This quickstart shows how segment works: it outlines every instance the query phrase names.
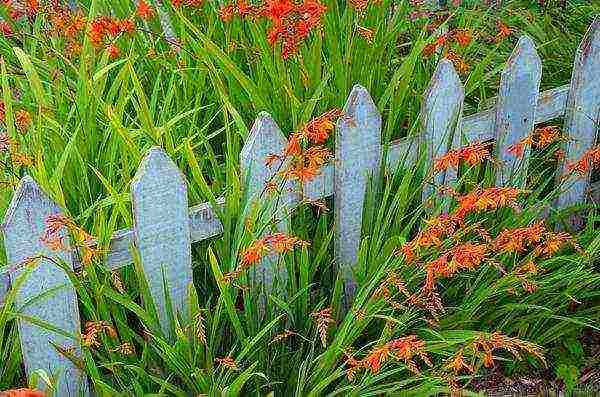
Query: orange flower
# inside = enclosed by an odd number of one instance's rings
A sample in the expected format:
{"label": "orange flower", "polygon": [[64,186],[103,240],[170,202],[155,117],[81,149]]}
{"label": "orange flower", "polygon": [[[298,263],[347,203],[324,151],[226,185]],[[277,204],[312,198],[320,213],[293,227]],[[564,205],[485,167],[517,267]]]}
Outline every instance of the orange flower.
{"label": "orange flower", "polygon": [[33,158],[29,157],[27,154],[21,153],[12,153],[11,157],[12,161],[15,166],[23,166],[28,167],[33,165]]}
{"label": "orange flower", "polygon": [[369,3],[369,0],[349,0],[350,5],[359,12],[363,12],[367,7]]}
{"label": "orange flower", "polygon": [[297,133],[295,133],[291,135],[287,145],[284,151],[284,155],[287,156],[298,156],[300,155],[302,151],[300,143],[301,135]]}
{"label": "orange flower", "polygon": [[323,143],[328,137],[330,133],[335,127],[334,120],[339,118],[343,113],[341,109],[335,108],[324,113],[320,116],[312,120],[303,127],[300,131],[300,137],[308,139],[311,143],[319,144]]}
{"label": "orange flower", "polygon": [[238,1],[236,5],[236,11],[238,16],[243,19],[244,18],[255,13],[256,11],[254,6],[253,5],[248,3],[244,0],[238,0]]}
{"label": "orange flower", "polygon": [[519,189],[511,187],[492,187],[483,190],[477,189],[462,196],[457,197],[458,207],[452,212],[452,218],[457,222],[462,222],[465,216],[470,213],[482,211],[493,210],[503,207],[511,206],[513,207],[517,205],[516,198],[523,192]]}
{"label": "orange flower", "polygon": [[19,388],[21,389],[13,389],[2,391],[0,393],[0,397],[44,397],[47,395],[46,394],[40,391],[33,389],[23,388]]}
{"label": "orange flower", "polygon": [[472,366],[468,364],[464,361],[463,351],[459,350],[446,364],[447,368],[451,370],[455,374],[457,374],[464,370],[469,373],[473,373],[474,371]]}
{"label": "orange flower", "polygon": [[457,169],[459,165],[460,159],[460,154],[458,150],[453,150],[438,158],[434,159],[434,172],[440,172],[445,171],[451,168]]}
{"label": "orange flower", "polygon": [[25,109],[21,109],[15,113],[15,124],[18,130],[22,133],[24,133],[29,127],[31,123],[32,119],[32,117],[30,113]]}
{"label": "orange flower", "polygon": [[499,233],[492,243],[492,249],[497,252],[502,253],[520,253],[525,251],[528,245],[529,246],[543,240],[546,229],[542,220],[529,226],[512,229],[506,229]]}
{"label": "orange flower", "polygon": [[368,44],[372,44],[374,39],[375,33],[374,29],[360,26],[357,26],[357,33],[362,37],[363,37]]}
{"label": "orange flower", "polygon": [[116,338],[117,334],[113,326],[103,320],[101,321],[88,321],[85,326],[85,330],[82,336],[82,341],[83,345],[88,347],[95,348],[99,347],[100,345],[98,338],[101,333],[105,333],[112,338]]}
{"label": "orange flower", "polygon": [[577,174],[580,176],[584,176],[588,174],[592,168],[600,166],[600,146],[596,146],[584,152],[581,158],[575,162],[567,165],[567,167],[570,172]]}
{"label": "orange flower", "polygon": [[310,244],[307,242],[299,239],[293,236],[287,235],[283,233],[277,233],[265,237],[265,240],[275,252],[280,253],[288,252],[293,250],[294,246],[307,246]]}
{"label": "orange flower", "polygon": [[261,14],[271,20],[275,24],[279,23],[293,12],[295,8],[294,4],[289,0],[266,0],[265,4],[261,10]]}
{"label": "orange flower", "polygon": [[460,161],[466,161],[469,165],[473,166],[482,162],[483,160],[491,158],[488,149],[482,144],[476,141],[475,143],[456,149],[450,151],[446,154],[434,160],[434,171],[438,172],[447,170],[451,168],[457,169]]}
{"label": "orange flower", "polygon": [[351,381],[356,372],[362,368],[369,370],[374,374],[379,372],[382,364],[388,361],[388,359],[392,358],[398,361],[402,360],[408,369],[414,373],[418,373],[419,369],[413,359],[414,357],[418,357],[430,367],[432,364],[424,349],[426,345],[414,335],[412,335],[396,339],[370,350],[368,354],[361,361],[349,356],[346,362],[348,366],[346,373]]}
{"label": "orange flower", "polygon": [[258,263],[262,258],[268,251],[268,248],[264,239],[261,239],[256,241],[243,251],[241,255],[240,266],[241,269],[244,269]]}
{"label": "orange flower", "polygon": [[117,46],[113,44],[109,44],[106,48],[106,52],[111,59],[115,59],[119,56],[120,50]]}
{"label": "orange flower", "polygon": [[38,0],[25,0],[24,4],[25,10],[27,15],[31,17],[35,16],[39,11],[40,7],[40,4]]}
{"label": "orange flower", "polygon": [[458,44],[462,47],[464,47],[468,45],[471,41],[472,37],[468,30],[464,29],[458,29],[454,31],[453,37]]}
{"label": "orange flower", "polygon": [[230,4],[226,6],[221,6],[219,10],[219,18],[224,22],[230,22],[234,16],[235,8],[232,4]]}
{"label": "orange flower", "polygon": [[497,25],[499,31],[496,37],[496,41],[501,41],[505,38],[509,36],[513,33],[513,29],[510,28],[510,27],[500,20],[498,20]]}
{"label": "orange flower", "polygon": [[272,153],[268,155],[265,161],[265,165],[270,168],[271,168],[274,163],[279,160],[280,160],[280,156]]}
{"label": "orange flower", "polygon": [[434,43],[427,44],[424,48],[422,52],[422,55],[427,58],[431,56],[436,52],[437,48],[437,45],[434,41]]}
{"label": "orange flower", "polygon": [[229,357],[224,357],[220,358],[215,358],[215,362],[219,365],[235,371],[239,370],[239,368],[237,364],[233,358]]}
{"label": "orange flower", "polygon": [[479,142],[474,143],[459,149],[459,155],[461,159],[465,161],[471,166],[482,163],[485,159],[489,160],[491,159],[489,151],[486,146]]}
{"label": "orange flower", "polygon": [[535,143],[537,148],[543,148],[549,145],[554,142],[559,138],[560,132],[559,128],[556,126],[545,126],[547,127],[537,128],[534,132],[537,138]]}
{"label": "orange flower", "polygon": [[154,15],[154,11],[151,5],[147,3],[147,2],[143,0],[139,0],[136,11],[138,16],[143,19],[147,20],[151,19]]}
{"label": "orange flower", "polygon": [[331,308],[326,308],[312,313],[311,312],[311,316],[316,325],[323,347],[326,347],[327,341],[327,336],[329,325],[335,321],[331,317]]}

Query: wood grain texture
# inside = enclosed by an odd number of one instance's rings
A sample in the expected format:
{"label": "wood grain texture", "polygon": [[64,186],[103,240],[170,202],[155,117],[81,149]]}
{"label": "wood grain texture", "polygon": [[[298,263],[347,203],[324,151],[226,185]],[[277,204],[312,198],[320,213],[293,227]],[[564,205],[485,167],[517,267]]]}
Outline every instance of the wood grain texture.
{"label": "wood grain texture", "polygon": [[[438,64],[428,87],[424,95],[421,110],[421,141],[420,146],[427,146],[427,162],[431,170],[435,159],[442,156],[451,148],[455,132],[461,116],[464,97],[464,91],[460,79],[453,66],[451,61],[443,59]],[[423,190],[423,201],[436,191],[436,187],[445,184],[447,177],[453,181],[456,177],[456,173],[449,170],[449,173],[440,172],[433,176],[433,183],[426,184]]]}
{"label": "wood grain texture", "polygon": [[[80,346],[77,338],[81,332],[77,298],[72,285],[66,273],[49,259],[40,259],[17,292],[15,308],[24,315],[41,320],[67,333],[70,337],[50,331],[24,320],[18,320],[18,329],[25,368],[28,376],[38,369],[44,370],[58,379],[57,396],[75,396],[79,394],[90,395],[87,382],[80,371],[66,358],[57,352],[50,342],[66,348],[73,348],[76,356],[81,354]],[[45,220],[48,216],[62,213],[61,209],[46,195],[32,178],[24,177],[15,192],[4,221],[4,241],[8,263],[12,269],[9,275],[13,283],[21,275],[25,272],[24,262],[30,258],[44,256],[72,266],[71,252],[67,250],[55,252],[49,250],[41,241],[45,228]],[[65,246],[69,245],[69,239],[64,230],[61,235]],[[32,303],[23,306],[26,302],[45,293],[45,295]],[[41,381],[39,387],[43,388]]]}
{"label": "wood grain texture", "polygon": [[345,115],[339,119],[336,128],[335,162],[334,179],[334,244],[335,258],[345,282],[345,296],[347,302],[354,294],[356,285],[353,279],[351,268],[356,262],[361,238],[362,214],[366,189],[370,178],[376,178],[380,166],[381,156],[381,116],[367,90],[357,85],[352,89],[344,108]]}
{"label": "wood grain texture", "polygon": [[541,62],[531,38],[525,35],[520,38],[501,75],[499,94],[496,107],[494,129],[496,144],[496,158],[501,162],[497,171],[496,184],[503,185],[524,186],[526,182],[529,146],[526,146],[523,157],[515,156],[507,151],[511,146],[519,143],[533,131],[542,69]]}
{"label": "wood grain texture", "polygon": [[[572,163],[581,158],[584,152],[594,146],[597,140],[598,123],[600,122],[600,18],[597,18],[590,26],[576,53],[565,115],[564,129],[569,138],[565,148],[565,163],[560,174],[564,174],[566,170],[566,164]],[[584,200],[589,183],[589,174],[583,178],[566,184],[564,193],[559,196],[556,204],[560,209],[580,202]],[[582,220],[578,217],[574,217],[571,221],[575,227],[581,226]]]}
{"label": "wood grain texture", "polygon": [[175,164],[161,148],[152,148],[145,156],[131,184],[134,222],[134,233],[135,245],[138,250],[153,299],[156,305],[162,329],[165,333],[169,333],[167,306],[163,282],[163,273],[168,286],[173,309],[185,318],[188,313],[188,289],[193,287],[191,256],[190,220],[188,207],[187,184],[184,177]]}
{"label": "wood grain texture", "polygon": [[[266,165],[267,157],[272,154],[282,156],[287,145],[287,140],[271,116],[265,112],[261,112],[255,121],[240,154],[240,162],[243,178],[247,180],[248,195],[251,206],[257,206],[264,209],[266,218],[274,216],[278,219],[285,219],[277,224],[277,228],[279,232],[287,233],[289,229],[286,213],[293,207],[296,197],[288,192],[292,190],[292,185],[288,182],[282,182],[276,174],[286,166],[279,160],[275,161],[270,167]],[[260,264],[252,268],[250,274],[255,282],[261,282],[267,292],[271,292],[276,278],[283,280],[287,279],[285,266],[278,267],[278,255],[269,255],[264,257]],[[279,198],[275,195],[269,195],[265,190],[268,181],[274,181],[278,186],[282,186],[282,193]],[[279,288],[279,292],[283,293],[286,288]]]}

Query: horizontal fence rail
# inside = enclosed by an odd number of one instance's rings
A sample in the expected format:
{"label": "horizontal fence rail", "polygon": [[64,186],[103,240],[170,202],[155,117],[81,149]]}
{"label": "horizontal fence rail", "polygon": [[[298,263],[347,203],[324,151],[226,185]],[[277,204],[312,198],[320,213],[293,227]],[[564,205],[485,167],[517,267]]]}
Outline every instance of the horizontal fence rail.
{"label": "horizontal fence rail", "polygon": [[[521,37],[502,73],[498,98],[488,102],[483,111],[463,117],[464,90],[452,64],[447,60],[440,61],[423,99],[421,110],[421,130],[418,135],[398,140],[386,146],[381,144],[381,116],[367,90],[357,85],[351,91],[336,129],[335,160],[324,167],[319,175],[299,188],[291,183],[275,211],[292,211],[303,197],[313,200],[334,196],[334,243],[335,259],[343,276],[346,302],[350,300],[356,288],[351,269],[356,260],[361,237],[361,223],[364,195],[370,177],[376,175],[384,158],[388,170],[411,166],[422,160],[429,164],[438,156],[465,143],[476,141],[494,143],[496,158],[504,160],[498,172],[497,184],[504,184],[516,174],[524,185],[526,168],[506,156],[506,147],[531,133],[535,125],[563,116],[570,144],[565,147],[565,157],[571,162],[596,144],[600,106],[600,21],[596,19],[589,28],[576,55],[570,84],[539,93],[541,66],[533,41],[527,36]],[[38,318],[72,336],[45,331],[23,318],[17,320],[27,375],[40,368],[61,375],[59,395],[74,395],[73,391],[80,390],[89,395],[88,388],[78,369],[57,354],[52,344],[65,345],[77,353],[81,348],[78,336],[81,332],[75,291],[65,273],[51,262],[59,260],[76,270],[83,267],[77,254],[51,251],[40,242],[46,216],[63,212],[31,177],[24,177],[16,190],[2,227],[9,265],[0,271],[0,306],[6,297],[11,284],[26,271],[30,275],[16,295],[16,304],[38,299],[27,307],[25,315]],[[173,309],[183,315],[188,312],[187,289],[193,288],[191,265],[191,244],[220,235],[224,229],[217,216],[218,211],[208,202],[188,208],[187,182],[175,164],[161,148],[152,148],[143,159],[131,185],[134,228],[115,232],[108,245],[104,265],[112,271],[133,262],[132,250],[138,252],[163,329],[167,330],[168,314],[163,279],[167,281]],[[250,200],[261,200],[259,193],[275,171],[266,166],[265,159],[268,154],[282,154],[288,141],[269,114],[261,113],[256,119],[240,156],[242,173],[247,176]],[[589,175],[561,194],[555,205],[560,208],[600,197],[600,184],[591,185]],[[276,268],[274,258],[267,258],[258,266],[266,291],[281,270]],[[45,257],[36,267],[19,267],[23,260],[41,255]],[[457,174],[450,172],[436,178],[435,183],[452,183]],[[221,208],[226,204],[220,197],[215,204]],[[287,231],[287,225],[282,222],[277,229]]]}

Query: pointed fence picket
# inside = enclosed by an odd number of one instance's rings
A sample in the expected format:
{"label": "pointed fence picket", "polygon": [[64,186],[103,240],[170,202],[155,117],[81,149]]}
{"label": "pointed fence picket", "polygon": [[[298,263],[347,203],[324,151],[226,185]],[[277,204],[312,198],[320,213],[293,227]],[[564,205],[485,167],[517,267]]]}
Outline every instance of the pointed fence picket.
{"label": "pointed fence picket", "polygon": [[[600,121],[600,18],[597,18],[589,28],[576,53],[568,96],[565,114],[564,129],[570,139],[567,143],[566,154],[566,164],[572,163],[581,158],[584,153],[596,144],[598,138],[597,133]],[[585,177],[567,185],[566,190],[557,200],[557,206],[566,207],[586,200],[586,191],[589,185],[589,172]],[[575,226],[579,226],[583,223],[581,217],[575,216],[570,222]]]}
{"label": "pointed fence picket", "polygon": [[134,239],[149,286],[152,297],[157,308],[161,327],[166,334],[170,331],[168,306],[169,300],[175,313],[184,317],[189,311],[187,305],[188,290],[193,284],[191,261],[191,242],[187,192],[187,185],[184,177],[176,165],[161,148],[152,148],[144,158],[131,185],[134,221]]}
{"label": "pointed fence picket", "polygon": [[363,206],[365,193],[370,179],[376,180],[381,160],[381,116],[367,90],[361,86],[355,85],[352,90],[344,107],[344,116],[339,119],[336,130],[336,137],[334,178],[334,244],[335,258],[344,281],[346,298],[353,297],[355,288],[352,273],[351,266],[356,263],[361,236]]}
{"label": "pointed fence picket", "polygon": [[[22,354],[26,372],[29,378],[36,370],[43,370],[56,381],[55,395],[64,396],[76,396],[81,389],[84,395],[89,395],[87,384],[80,371],[70,360],[60,353],[58,349],[72,349],[74,355],[80,355],[79,335],[81,329],[76,295],[68,275],[60,268],[59,264],[73,268],[71,252],[67,250],[55,252],[47,248],[40,240],[46,227],[45,222],[48,216],[62,214],[61,209],[40,188],[32,178],[24,177],[15,192],[11,203],[4,220],[4,243],[8,261],[11,265],[9,276],[12,283],[18,281],[23,282],[17,291],[14,307],[19,310],[18,327]],[[64,246],[69,246],[69,237],[63,229],[60,236]],[[39,388],[44,387],[40,381]]]}
{"label": "pointed fence picket", "polygon": [[[430,163],[445,153],[453,146],[460,141],[454,138],[461,133],[456,129],[460,122],[464,97],[464,90],[451,61],[444,59],[437,66],[430,83],[423,97],[423,102],[421,110],[421,146],[427,147],[427,158]],[[441,172],[435,175],[432,184],[426,184],[423,189],[423,199],[429,197],[436,190],[436,186],[440,186],[456,178],[456,173],[451,169],[447,172]]]}
{"label": "pointed fence picket", "polygon": [[[590,27],[576,55],[571,84],[539,93],[541,66],[533,42],[526,35],[520,39],[502,74],[499,95],[484,111],[462,117],[463,89],[450,62],[445,60],[440,62],[423,100],[421,134],[391,142],[384,157],[381,142],[381,116],[368,91],[357,84],[352,90],[336,127],[335,160],[323,167],[322,172],[301,188],[288,182],[283,185],[279,199],[273,200],[266,191],[266,184],[276,179],[282,163],[275,161],[270,167],[264,162],[269,155],[283,153],[288,141],[269,114],[260,113],[240,154],[241,168],[249,199],[267,210],[264,216],[280,219],[274,230],[286,232],[288,215],[303,197],[313,200],[334,196],[334,251],[345,285],[346,305],[356,289],[352,268],[358,259],[365,192],[372,177],[377,177],[383,157],[388,169],[395,169],[399,164],[414,165],[424,153],[429,164],[446,150],[459,145],[462,140],[494,143],[500,161],[499,182],[504,183],[512,173],[525,183],[526,167],[507,155],[506,148],[530,134],[535,125],[564,116],[566,130],[571,140],[565,149],[567,162],[572,162],[596,143],[600,111],[600,21],[596,20]],[[44,193],[33,179],[26,177],[20,183],[4,221],[3,230],[8,266],[0,270],[0,306],[8,299],[10,288],[24,271],[30,273],[16,293],[16,310],[20,311],[18,323],[25,367],[28,373],[41,369],[57,376],[60,395],[66,395],[80,389],[88,395],[88,388],[77,368],[60,354],[54,346],[72,348],[76,357],[80,350],[78,335],[81,331],[75,291],[63,269],[47,258],[53,258],[77,270],[82,266],[78,257],[67,252],[50,252],[40,241],[47,215],[61,213],[61,209]],[[193,287],[190,244],[222,234],[223,228],[211,203],[204,203],[188,208],[187,189],[185,179],[172,160],[160,148],[152,148],[142,162],[131,187],[135,227],[117,231],[110,240],[105,259],[106,267],[113,270],[132,263],[132,248],[138,252],[163,329],[168,330],[169,321],[167,293],[175,311],[184,317],[187,312],[187,289]],[[555,203],[558,209],[600,196],[600,186],[586,178],[568,186]],[[274,280],[284,269],[275,267],[276,259],[271,257],[260,263],[258,282],[263,283],[267,292],[281,294],[283,289],[275,291],[271,288]],[[452,182],[456,175],[447,174],[436,179],[435,184]],[[36,265],[23,266],[25,259],[45,255]],[[223,207],[224,201],[220,197],[214,204]]]}
{"label": "pointed fence picket", "polygon": [[[242,178],[246,178],[247,184],[247,192],[251,204],[251,209],[256,209],[261,212],[262,219],[276,218],[280,220],[277,225],[278,232],[288,232],[289,226],[286,217],[287,211],[293,204],[293,197],[290,193],[292,186],[289,182],[284,182],[277,175],[283,168],[282,160],[276,160],[268,165],[266,161],[268,157],[272,155],[282,158],[287,143],[287,139],[269,114],[264,112],[258,116],[240,153],[240,165],[242,173]],[[286,280],[286,270],[284,266],[276,267],[282,264],[274,253],[263,258],[259,264],[252,269],[255,282],[261,281],[265,289],[270,292],[273,286],[276,275],[282,280]],[[271,185],[281,193],[278,195],[272,194],[267,187],[267,183]],[[264,230],[263,235],[271,232],[271,230]],[[280,292],[286,288],[279,288]]]}
{"label": "pointed fence picket", "polygon": [[519,143],[533,132],[535,121],[535,115],[541,76],[541,61],[538,55],[533,42],[528,36],[522,36],[519,40],[516,47],[511,55],[501,76],[499,94],[496,106],[496,116],[494,125],[495,141],[495,154],[501,165],[497,170],[496,185],[506,185],[509,181],[515,186],[524,186],[526,182],[529,146],[524,146],[524,153],[521,157],[507,151]]}

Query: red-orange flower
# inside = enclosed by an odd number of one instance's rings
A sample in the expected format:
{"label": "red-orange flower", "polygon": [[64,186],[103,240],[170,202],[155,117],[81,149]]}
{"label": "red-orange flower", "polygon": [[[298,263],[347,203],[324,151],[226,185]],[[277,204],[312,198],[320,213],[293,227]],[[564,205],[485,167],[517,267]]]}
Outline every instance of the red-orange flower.
{"label": "red-orange flower", "polygon": [[109,44],[106,48],[106,52],[111,59],[115,59],[119,56],[120,52],[120,50],[117,46],[113,44]]}
{"label": "red-orange flower", "polygon": [[21,388],[19,389],[13,389],[2,391],[0,393],[0,397],[44,397],[47,395],[42,392],[35,389]]}
{"label": "red-orange flower", "polygon": [[154,15],[154,10],[152,6],[150,4],[143,0],[139,0],[139,2],[136,9],[137,15],[141,18],[145,20],[147,20],[151,19]]}
{"label": "red-orange flower", "polygon": [[500,20],[497,22],[497,26],[499,31],[496,37],[496,41],[501,41],[512,34],[513,33],[513,29]]}
{"label": "red-orange flower", "polygon": [[25,109],[21,109],[15,113],[15,124],[18,130],[22,133],[24,133],[29,127],[31,123],[32,119],[32,117],[30,113]]}
{"label": "red-orange flower", "polygon": [[311,142],[317,144],[323,143],[328,137],[330,133],[335,127],[334,120],[338,119],[343,114],[342,109],[334,108],[313,119],[304,126],[300,131],[300,136],[307,139]]}
{"label": "red-orange flower", "polygon": [[223,22],[227,22],[231,21],[234,15],[235,9],[235,7],[231,4],[225,6],[221,6],[219,10],[219,17]]}
{"label": "red-orange flower", "polygon": [[220,365],[229,369],[237,371],[239,368],[237,364],[233,358],[229,357],[223,357],[221,358],[215,358],[215,362],[219,365]]}
{"label": "red-orange flower", "polygon": [[374,29],[360,26],[357,26],[356,30],[359,35],[369,44],[372,44],[375,36],[375,31]]}
{"label": "red-orange flower", "polygon": [[461,46],[464,47],[468,45],[471,41],[472,37],[469,31],[465,29],[458,29],[454,31],[453,36],[454,40]]}

